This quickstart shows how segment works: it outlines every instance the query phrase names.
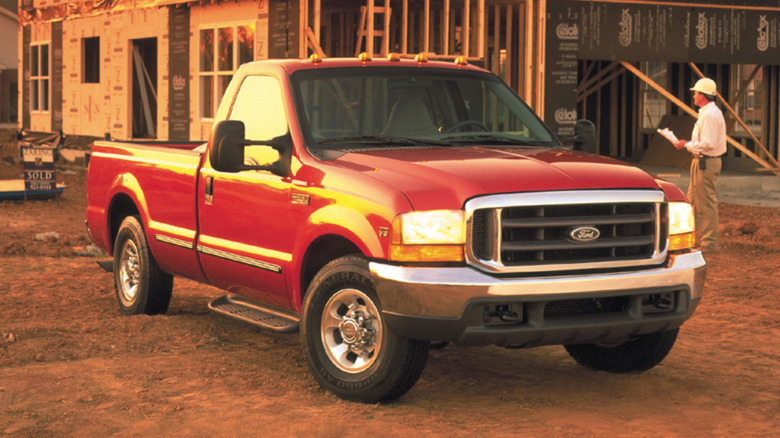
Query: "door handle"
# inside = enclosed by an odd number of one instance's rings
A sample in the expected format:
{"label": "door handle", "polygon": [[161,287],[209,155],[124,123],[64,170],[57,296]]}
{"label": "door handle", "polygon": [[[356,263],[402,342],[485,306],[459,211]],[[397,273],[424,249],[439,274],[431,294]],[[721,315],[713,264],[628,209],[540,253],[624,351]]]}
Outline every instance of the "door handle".
{"label": "door handle", "polygon": [[204,200],[206,205],[212,205],[213,201],[214,177],[212,176],[205,176],[205,185],[204,189],[205,193]]}

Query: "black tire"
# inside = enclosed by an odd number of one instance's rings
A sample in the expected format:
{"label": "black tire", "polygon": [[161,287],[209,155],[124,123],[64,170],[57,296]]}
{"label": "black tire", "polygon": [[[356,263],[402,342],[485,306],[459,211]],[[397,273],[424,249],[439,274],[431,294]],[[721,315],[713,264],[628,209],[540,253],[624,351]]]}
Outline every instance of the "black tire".
{"label": "black tire", "polygon": [[167,312],[171,297],[173,284],[173,276],[160,269],[149,249],[142,225],[138,216],[131,216],[124,219],[119,229],[114,245],[114,263],[113,267],[116,295],[121,313],[128,315],[145,314],[149,315],[162,314]]}
{"label": "black tire", "polygon": [[322,387],[347,400],[366,403],[386,402],[400,397],[413,387],[421,374],[428,357],[429,342],[398,337],[387,330],[370,276],[366,259],[360,256],[351,255],[339,258],[329,263],[317,274],[308,288],[304,299],[301,326],[301,337],[304,354],[314,376]]}
{"label": "black tire", "polygon": [[644,335],[639,335],[632,339],[616,345],[592,344],[576,344],[564,346],[569,355],[578,363],[589,368],[616,373],[628,373],[645,371],[659,364],[670,352],[675,342],[679,329]]}

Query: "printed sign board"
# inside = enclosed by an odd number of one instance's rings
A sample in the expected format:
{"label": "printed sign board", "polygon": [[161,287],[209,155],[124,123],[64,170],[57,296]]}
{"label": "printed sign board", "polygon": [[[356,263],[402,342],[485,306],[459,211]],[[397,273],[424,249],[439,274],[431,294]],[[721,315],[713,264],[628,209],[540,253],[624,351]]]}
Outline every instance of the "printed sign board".
{"label": "printed sign board", "polygon": [[[683,62],[735,64],[780,64],[780,15],[777,11],[731,8],[714,8],[678,5],[592,2],[583,3],[579,2],[579,58],[599,60]],[[563,8],[557,6],[550,9],[557,10]]]}
{"label": "printed sign board", "polygon": [[578,80],[578,74],[579,24],[580,8],[576,3],[567,1],[560,3],[554,12],[548,9],[547,20],[548,31],[546,38],[546,60],[547,66],[545,71],[546,101],[550,103],[545,106],[544,120],[555,134],[563,136],[573,136],[577,115],[576,101]]}
{"label": "printed sign board", "polygon": [[547,3],[546,30],[545,108],[544,119],[557,135],[571,136],[577,117],[578,60],[644,62],[661,62],[719,64],[751,64],[780,65],[780,13],[776,9],[760,10],[769,2],[745,1],[745,9],[712,7],[716,4],[738,3],[731,1],[708,1],[640,3],[633,2],[556,0]]}
{"label": "printed sign board", "polygon": [[190,92],[189,67],[190,10],[188,6],[176,4],[169,7],[169,55],[170,59],[169,72],[169,103],[168,126],[168,139],[172,141],[187,141],[190,137]]}
{"label": "printed sign board", "polygon": [[22,146],[21,149],[23,157],[23,162],[25,189],[27,191],[52,191],[56,190],[55,177],[54,149],[42,147]]}

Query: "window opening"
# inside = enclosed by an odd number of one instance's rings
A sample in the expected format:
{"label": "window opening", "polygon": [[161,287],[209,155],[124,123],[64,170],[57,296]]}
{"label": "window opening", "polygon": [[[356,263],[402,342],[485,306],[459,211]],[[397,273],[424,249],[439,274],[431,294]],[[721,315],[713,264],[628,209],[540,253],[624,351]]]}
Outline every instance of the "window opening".
{"label": "window opening", "polygon": [[100,83],[100,42],[99,37],[89,37],[83,38],[82,53],[83,66],[82,71],[82,83]]}
{"label": "window opening", "polygon": [[[752,64],[732,65],[732,76],[733,80],[732,89],[736,91],[730,101],[737,114],[756,138],[761,138],[762,124],[764,117],[763,68],[760,66]],[[741,124],[735,123],[734,130],[735,135],[742,135],[746,136],[747,132]]]}
{"label": "window opening", "polygon": [[[667,114],[668,106],[667,99],[661,94],[644,81],[640,81],[640,87],[642,98],[642,129],[654,129],[658,128],[662,118]],[[667,86],[668,69],[666,62],[644,62],[642,66],[643,73],[649,77],[656,83],[662,86]]]}
{"label": "window opening", "polygon": [[157,112],[157,38],[132,40],[132,79],[133,83],[132,98],[132,138],[156,138]]}
{"label": "window opening", "polygon": [[50,65],[49,52],[49,43],[42,44],[32,44],[30,47],[30,59],[31,63],[30,70],[30,87],[31,111],[36,112],[48,112],[50,105],[50,83],[51,79],[49,65]]}

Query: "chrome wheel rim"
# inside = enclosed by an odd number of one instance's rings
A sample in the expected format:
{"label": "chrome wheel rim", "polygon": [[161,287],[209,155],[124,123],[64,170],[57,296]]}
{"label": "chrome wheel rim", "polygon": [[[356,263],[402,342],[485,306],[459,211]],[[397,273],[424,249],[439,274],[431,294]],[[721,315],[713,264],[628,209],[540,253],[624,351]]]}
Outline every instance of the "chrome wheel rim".
{"label": "chrome wheel rim", "polygon": [[321,336],[324,349],[331,362],[342,371],[353,374],[361,372],[367,369],[376,361],[382,345],[382,322],[378,309],[372,300],[364,293],[355,289],[343,289],[334,294],[328,301],[323,310],[321,324]]}
{"label": "chrome wheel rim", "polygon": [[134,301],[138,294],[140,278],[139,253],[136,244],[131,240],[127,240],[124,244],[120,253],[119,268],[120,292],[122,300],[129,303]]}

